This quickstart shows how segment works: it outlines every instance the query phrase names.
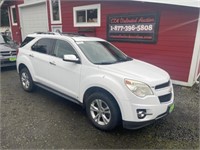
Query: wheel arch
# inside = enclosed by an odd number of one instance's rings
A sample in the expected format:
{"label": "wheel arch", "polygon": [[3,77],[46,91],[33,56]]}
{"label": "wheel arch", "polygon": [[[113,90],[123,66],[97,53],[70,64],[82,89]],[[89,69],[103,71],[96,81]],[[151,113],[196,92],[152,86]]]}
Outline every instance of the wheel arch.
{"label": "wheel arch", "polygon": [[35,73],[31,64],[28,63],[26,64],[22,62],[18,64],[17,69],[18,73],[20,73],[21,69],[25,68],[23,67],[27,68],[31,75],[33,80],[35,81],[35,75],[34,77]]}
{"label": "wheel arch", "polygon": [[120,116],[122,120],[122,113],[121,115],[122,111],[119,104],[115,98],[110,92],[103,88],[96,86],[94,86],[89,88],[85,91],[83,98],[83,107],[84,109],[86,105],[86,101],[87,99],[92,93],[99,92],[106,94],[110,97],[111,97],[111,100],[115,101],[115,102],[117,105],[120,112]]}
{"label": "wheel arch", "polygon": [[28,67],[24,64],[23,63],[19,64],[18,68],[18,72],[20,72],[23,68],[27,68],[29,71]]}
{"label": "wheel arch", "polygon": [[35,86],[31,75],[29,70],[25,64],[20,64],[18,68],[19,71],[20,81],[23,88],[26,92],[32,92],[35,88]]}

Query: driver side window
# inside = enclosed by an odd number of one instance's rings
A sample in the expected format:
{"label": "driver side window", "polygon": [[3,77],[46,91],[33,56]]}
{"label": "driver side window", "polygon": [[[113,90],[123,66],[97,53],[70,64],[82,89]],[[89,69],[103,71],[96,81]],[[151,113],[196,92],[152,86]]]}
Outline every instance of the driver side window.
{"label": "driver side window", "polygon": [[54,56],[61,58],[63,58],[63,56],[68,54],[69,56],[71,54],[76,55],[76,53],[74,49],[70,44],[65,41],[61,40],[57,40],[55,46],[53,53]]}

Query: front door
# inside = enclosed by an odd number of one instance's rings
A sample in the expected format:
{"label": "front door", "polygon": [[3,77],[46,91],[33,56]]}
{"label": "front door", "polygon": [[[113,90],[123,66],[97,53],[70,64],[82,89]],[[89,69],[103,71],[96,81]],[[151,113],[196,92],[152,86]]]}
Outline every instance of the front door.
{"label": "front door", "polygon": [[79,98],[79,86],[80,80],[81,64],[79,64],[72,62],[67,62],[63,60],[63,56],[67,54],[72,54],[76,55],[76,53],[74,49],[67,41],[61,40],[57,40],[55,44],[54,50],[52,51],[52,55],[50,58],[50,65],[51,65],[48,73],[50,74],[50,79],[53,83],[54,84],[54,88],[58,90],[58,91],[71,97],[77,99]]}

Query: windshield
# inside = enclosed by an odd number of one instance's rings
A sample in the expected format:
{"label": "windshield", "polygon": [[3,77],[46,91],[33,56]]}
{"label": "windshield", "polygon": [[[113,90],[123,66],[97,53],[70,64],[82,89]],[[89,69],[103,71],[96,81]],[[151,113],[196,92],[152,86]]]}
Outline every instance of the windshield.
{"label": "windshield", "polygon": [[0,34],[0,44],[6,44],[4,43],[9,44],[10,44],[14,43],[10,37],[9,36]]}
{"label": "windshield", "polygon": [[99,41],[86,41],[82,42],[77,42],[77,44],[85,55],[92,63],[97,64],[111,64],[126,61],[132,60],[133,59],[129,57],[123,53],[115,47],[108,43],[109,42]]}
{"label": "windshield", "polygon": [[4,44],[5,42],[5,41],[2,35],[0,33],[0,44]]}

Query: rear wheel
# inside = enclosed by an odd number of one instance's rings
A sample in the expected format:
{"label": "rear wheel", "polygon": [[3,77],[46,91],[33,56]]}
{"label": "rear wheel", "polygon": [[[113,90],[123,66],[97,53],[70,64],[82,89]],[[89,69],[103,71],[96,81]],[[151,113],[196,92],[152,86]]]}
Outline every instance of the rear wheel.
{"label": "rear wheel", "polygon": [[24,68],[20,70],[20,78],[21,84],[24,90],[28,92],[30,92],[34,90],[34,84],[30,73],[28,69],[26,68]]}
{"label": "rear wheel", "polygon": [[113,129],[119,124],[120,120],[120,113],[119,108],[116,102],[112,97],[107,94],[101,93],[93,93],[93,94],[89,96],[86,102],[86,108],[87,114],[90,120],[93,124],[96,127],[102,130],[111,130]]}

